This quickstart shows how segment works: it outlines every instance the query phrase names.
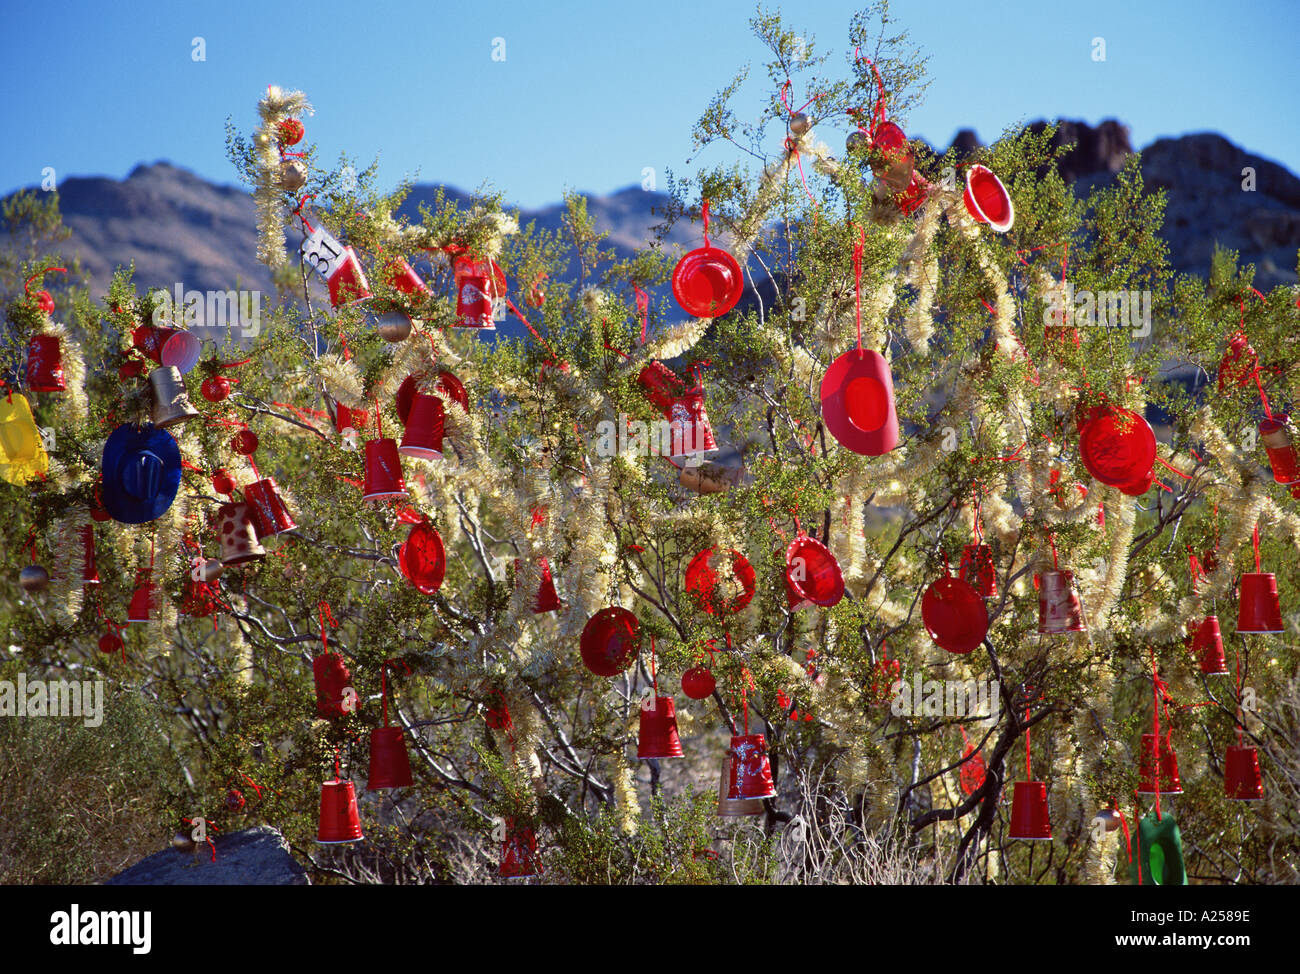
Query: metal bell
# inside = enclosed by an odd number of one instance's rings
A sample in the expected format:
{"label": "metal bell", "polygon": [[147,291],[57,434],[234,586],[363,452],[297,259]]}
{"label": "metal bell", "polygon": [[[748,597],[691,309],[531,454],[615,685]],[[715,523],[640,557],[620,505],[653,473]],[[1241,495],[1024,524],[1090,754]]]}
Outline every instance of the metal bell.
{"label": "metal bell", "polygon": [[148,375],[154,402],[152,413],[152,422],[155,427],[165,428],[186,422],[200,415],[199,411],[194,408],[190,401],[178,367],[158,367]]}

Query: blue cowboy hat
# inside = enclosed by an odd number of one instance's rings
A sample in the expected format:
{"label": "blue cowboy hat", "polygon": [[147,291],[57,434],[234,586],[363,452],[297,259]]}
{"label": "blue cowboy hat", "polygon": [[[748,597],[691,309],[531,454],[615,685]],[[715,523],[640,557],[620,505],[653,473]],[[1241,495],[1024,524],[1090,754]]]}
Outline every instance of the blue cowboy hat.
{"label": "blue cowboy hat", "polygon": [[101,498],[104,507],[113,519],[128,524],[144,523],[158,518],[170,508],[178,491],[182,472],[180,449],[172,435],[147,423],[139,427],[125,424],[118,427],[106,441],[101,464],[102,482]]}

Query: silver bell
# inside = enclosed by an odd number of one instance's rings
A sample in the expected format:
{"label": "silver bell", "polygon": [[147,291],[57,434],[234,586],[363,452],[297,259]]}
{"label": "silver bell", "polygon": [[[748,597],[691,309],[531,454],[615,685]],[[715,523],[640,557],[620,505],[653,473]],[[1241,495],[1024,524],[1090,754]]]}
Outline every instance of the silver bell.
{"label": "silver bell", "polygon": [[150,372],[149,379],[154,402],[152,413],[152,424],[159,428],[165,428],[185,422],[200,415],[191,403],[179,371],[176,367],[159,367]]}

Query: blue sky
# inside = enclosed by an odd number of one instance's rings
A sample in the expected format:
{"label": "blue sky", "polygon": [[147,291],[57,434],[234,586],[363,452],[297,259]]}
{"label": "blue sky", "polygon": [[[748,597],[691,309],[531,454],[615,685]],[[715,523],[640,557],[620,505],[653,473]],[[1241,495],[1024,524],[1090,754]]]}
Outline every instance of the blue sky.
{"label": "blue sky", "polygon": [[[764,52],[747,29],[753,2],[471,2],[282,3],[241,0],[199,4],[148,0],[129,4],[59,3],[8,4],[0,61],[6,146],[0,154],[0,193],[39,182],[44,166],[66,175],[124,176],[138,163],[166,159],[223,184],[236,181],[224,154],[223,124],[229,114],[244,131],[254,126],[256,100],[269,82],[305,90],[317,108],[306,131],[331,162],[344,150],[366,162],[378,153],[385,186],[410,173],[470,190],[487,181],[524,207],[556,201],[566,187],[598,194],[641,182],[643,167],[685,173],[692,125],[714,92],[745,62],[761,63]],[[1300,173],[1296,40],[1300,1],[1100,0],[1084,3],[895,0],[892,11],[930,58],[931,89],[907,123],[908,132],[945,146],[958,129],[971,126],[988,142],[1009,125],[1044,117],[1122,120],[1139,148],[1160,136],[1210,130]],[[854,3],[802,0],[781,5],[791,25],[818,44],[843,50]],[[765,96],[756,71],[745,94],[754,107]],[[1106,40],[1106,61],[1092,60],[1092,38]],[[195,36],[205,39],[206,61],[191,59]],[[496,37],[505,39],[505,61],[491,58]],[[821,136],[837,147],[841,135],[822,130]],[[719,148],[704,161],[727,161]]]}

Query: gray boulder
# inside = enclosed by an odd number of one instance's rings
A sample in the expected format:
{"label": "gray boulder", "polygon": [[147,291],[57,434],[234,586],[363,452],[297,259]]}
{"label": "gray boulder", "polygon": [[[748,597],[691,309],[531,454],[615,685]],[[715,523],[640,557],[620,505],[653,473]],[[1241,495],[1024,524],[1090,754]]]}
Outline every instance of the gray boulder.
{"label": "gray boulder", "polygon": [[307,872],[290,854],[287,843],[277,830],[267,825],[213,837],[217,860],[212,862],[212,849],[204,842],[192,853],[183,853],[170,849],[151,855],[106,881],[104,885],[159,885],[310,885]]}

